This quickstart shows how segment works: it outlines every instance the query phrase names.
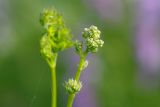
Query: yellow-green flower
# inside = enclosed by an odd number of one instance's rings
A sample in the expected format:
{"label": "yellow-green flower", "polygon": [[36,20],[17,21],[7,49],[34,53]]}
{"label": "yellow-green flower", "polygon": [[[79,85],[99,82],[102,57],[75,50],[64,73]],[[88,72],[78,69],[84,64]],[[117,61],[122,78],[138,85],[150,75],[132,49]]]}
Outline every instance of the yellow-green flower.
{"label": "yellow-green flower", "polygon": [[43,26],[45,30],[44,35],[41,40],[41,52],[44,56],[49,58],[50,56],[51,58],[52,54],[57,53],[60,51],[61,51],[72,46],[73,46],[72,37],[72,36],[69,29],[66,26],[62,18],[62,17],[55,9],[51,8],[46,8],[48,9],[44,9],[40,15],[40,22],[42,26]]}

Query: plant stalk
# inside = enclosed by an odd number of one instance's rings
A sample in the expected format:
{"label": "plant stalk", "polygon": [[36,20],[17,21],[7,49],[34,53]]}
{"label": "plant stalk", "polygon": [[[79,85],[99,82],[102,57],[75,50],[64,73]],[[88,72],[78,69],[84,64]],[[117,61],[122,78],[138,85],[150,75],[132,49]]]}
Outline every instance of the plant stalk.
{"label": "plant stalk", "polygon": [[67,107],[72,107],[75,95],[76,94],[71,94],[70,96],[69,94],[68,100]]}
{"label": "plant stalk", "polygon": [[[79,64],[76,72],[75,79],[76,81],[80,81],[79,80],[81,73],[83,65],[85,61],[85,58],[87,53],[82,56],[80,58]],[[76,94],[70,94],[68,98],[67,107],[72,107],[74,99]]]}
{"label": "plant stalk", "polygon": [[51,107],[57,107],[57,86],[56,73],[56,65],[57,59],[57,55],[56,53],[55,58],[52,65],[50,65],[51,71]]}

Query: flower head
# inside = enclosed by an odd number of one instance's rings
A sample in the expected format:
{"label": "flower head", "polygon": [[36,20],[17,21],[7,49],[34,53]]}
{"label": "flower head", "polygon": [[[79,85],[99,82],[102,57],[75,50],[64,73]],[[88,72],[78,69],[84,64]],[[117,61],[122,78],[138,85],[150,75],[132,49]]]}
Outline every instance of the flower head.
{"label": "flower head", "polygon": [[64,86],[68,93],[71,94],[75,94],[80,91],[82,87],[82,83],[77,81],[73,79],[69,79],[68,82],[65,82]]}
{"label": "flower head", "polygon": [[[89,52],[94,53],[98,51],[98,48],[103,46],[104,42],[104,41],[100,39],[100,36],[101,32],[100,31],[96,26],[92,25],[88,28],[85,28],[83,32],[82,31],[82,35],[85,40],[85,44],[86,48],[85,46],[87,52]],[[75,49],[76,47],[76,52],[80,51],[78,50],[83,50],[83,47],[81,42],[76,42]]]}
{"label": "flower head", "polygon": [[[61,15],[54,9],[52,8],[46,8],[48,9],[44,9],[42,13],[40,15],[40,22],[41,24],[44,28],[46,30],[44,34],[45,37],[42,37],[41,41],[43,45],[41,45],[41,47],[42,53],[46,55],[47,56],[52,53],[56,53],[72,46],[73,45],[72,40],[72,36],[69,29],[66,27]],[[49,47],[49,49],[45,48],[48,47]]]}
{"label": "flower head", "polygon": [[85,43],[88,51],[94,53],[98,51],[98,48],[103,46],[104,42],[104,41],[100,39],[100,35],[101,33],[99,29],[98,31],[98,28],[96,26],[92,25],[88,28],[85,28],[83,34],[82,34],[85,39]]}

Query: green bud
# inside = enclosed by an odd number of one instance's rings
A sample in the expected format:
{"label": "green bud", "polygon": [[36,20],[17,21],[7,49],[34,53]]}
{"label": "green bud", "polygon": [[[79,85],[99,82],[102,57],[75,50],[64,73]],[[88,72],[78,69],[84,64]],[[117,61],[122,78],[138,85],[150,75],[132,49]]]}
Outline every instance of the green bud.
{"label": "green bud", "polygon": [[83,43],[78,41],[76,41],[75,44],[75,49],[78,54],[81,54],[83,50]]}
{"label": "green bud", "polygon": [[77,81],[73,79],[69,79],[68,82],[65,82],[64,86],[66,90],[69,94],[75,94],[80,91],[82,87],[82,83],[81,82],[77,82]]}

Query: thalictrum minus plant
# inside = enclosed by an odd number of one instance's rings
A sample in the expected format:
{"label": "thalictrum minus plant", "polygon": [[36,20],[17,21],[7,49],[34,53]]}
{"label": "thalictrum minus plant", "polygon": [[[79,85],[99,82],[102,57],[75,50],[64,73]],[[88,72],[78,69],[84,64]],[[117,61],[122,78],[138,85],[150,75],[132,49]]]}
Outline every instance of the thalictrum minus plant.
{"label": "thalictrum minus plant", "polygon": [[40,45],[41,49],[41,53],[48,64],[51,70],[51,74],[52,84],[51,86],[52,90],[51,107],[57,107],[57,91],[56,72],[56,65],[57,57],[59,52],[62,51],[67,48],[74,47],[75,47],[75,52],[79,55],[80,59],[78,67],[74,78],[70,79],[63,84],[66,90],[69,94],[67,105],[67,107],[72,107],[73,102],[76,95],[81,89],[82,87],[82,83],[83,82],[79,81],[82,71],[88,66],[88,62],[86,59],[86,55],[87,57],[88,53],[95,53],[98,51],[99,47],[102,47],[104,43],[104,41],[100,39],[100,35],[101,33],[96,26],[91,25],[89,28],[85,28],[83,32],[82,31],[82,36],[84,39],[84,41],[78,41],[78,40],[74,42],[72,40],[72,36],[69,30],[66,26],[63,20],[61,15],[54,9],[52,8],[47,8],[49,9],[44,9],[42,13],[40,15],[40,22],[42,26],[43,26],[45,31],[42,38],[41,37]]}

